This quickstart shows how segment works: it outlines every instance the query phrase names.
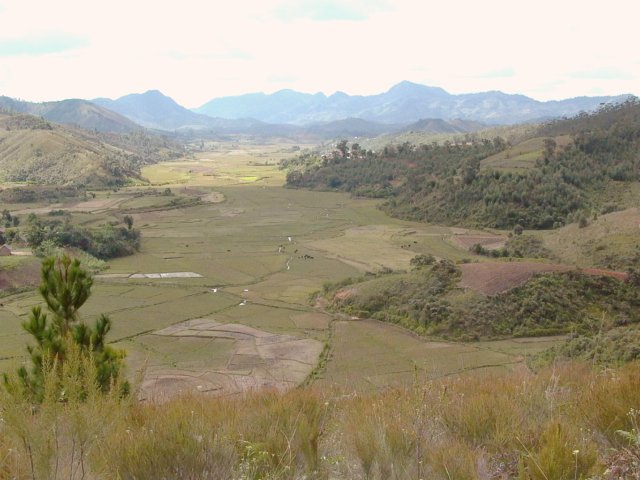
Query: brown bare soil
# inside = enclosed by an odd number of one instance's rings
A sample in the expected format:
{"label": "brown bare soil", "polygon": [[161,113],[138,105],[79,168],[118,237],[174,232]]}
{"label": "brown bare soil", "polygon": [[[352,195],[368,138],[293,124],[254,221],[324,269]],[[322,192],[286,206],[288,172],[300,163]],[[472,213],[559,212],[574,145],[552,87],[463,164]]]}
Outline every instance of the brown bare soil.
{"label": "brown bare soil", "polygon": [[[573,266],[565,265],[528,262],[487,262],[461,265],[462,275],[458,285],[463,288],[468,288],[487,295],[495,295],[509,290],[524,284],[535,274],[549,272],[558,272],[576,270]],[[579,269],[582,273],[590,275],[602,275],[611,276],[624,281],[627,277],[627,273],[598,269]]]}
{"label": "brown bare soil", "polygon": [[201,197],[201,201],[208,203],[222,203],[225,199],[224,195],[222,193],[218,192],[213,192],[205,195]]}
{"label": "brown bare soil", "polygon": [[333,298],[333,302],[335,302],[339,300],[344,300],[352,297],[357,294],[357,289],[352,287],[348,288],[345,288],[341,289],[335,293]]}
{"label": "brown bare soil", "polygon": [[148,401],[161,402],[182,394],[205,393],[220,395],[234,395],[261,388],[284,390],[292,388],[303,382],[316,365],[323,348],[322,342],[311,339],[302,339],[287,335],[275,334],[239,324],[223,324],[207,319],[186,321],[155,332],[155,335],[178,337],[190,337],[230,339],[236,341],[234,351],[223,369],[190,370],[164,367],[151,367],[145,373],[140,392],[140,398]]}
{"label": "brown bare soil", "polygon": [[35,260],[33,262],[29,262],[22,265],[11,268],[0,268],[0,290],[7,290],[16,288],[31,287],[37,286],[40,282],[40,262]]}
{"label": "brown bare soil", "polygon": [[589,275],[600,276],[600,275],[609,276],[616,278],[623,281],[628,278],[628,274],[624,272],[603,269],[589,268],[579,270],[582,272]]}
{"label": "brown bare soil", "polygon": [[468,288],[489,295],[495,295],[509,290],[525,283],[534,275],[539,273],[557,271],[568,271],[573,269],[570,266],[528,262],[486,262],[482,263],[464,264],[460,266],[462,272],[462,276],[459,283],[459,287]]}

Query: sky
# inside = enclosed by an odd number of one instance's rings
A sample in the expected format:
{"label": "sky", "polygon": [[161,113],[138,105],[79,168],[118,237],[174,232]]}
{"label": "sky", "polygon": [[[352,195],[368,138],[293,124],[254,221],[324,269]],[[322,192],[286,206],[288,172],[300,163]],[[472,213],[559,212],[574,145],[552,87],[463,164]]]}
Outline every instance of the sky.
{"label": "sky", "polygon": [[542,101],[586,95],[615,95],[625,93],[640,95],[640,50],[637,46],[637,12],[631,0],[539,0],[527,2],[512,0],[161,0],[0,0],[0,95],[34,101],[104,97],[113,98],[156,88],[186,107],[195,108],[216,97],[291,89],[309,93],[342,91],[355,96],[381,93],[403,80],[440,87],[454,94],[494,90],[523,94]]}

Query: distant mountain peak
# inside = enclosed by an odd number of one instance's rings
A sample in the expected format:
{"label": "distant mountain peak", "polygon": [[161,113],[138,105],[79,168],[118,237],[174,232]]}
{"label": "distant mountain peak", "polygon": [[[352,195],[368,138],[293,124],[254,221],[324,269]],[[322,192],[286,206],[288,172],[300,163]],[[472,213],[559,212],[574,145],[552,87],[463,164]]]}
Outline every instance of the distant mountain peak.
{"label": "distant mountain peak", "polygon": [[412,95],[413,94],[421,94],[440,95],[449,96],[450,94],[443,89],[439,87],[435,87],[423,85],[415,83],[408,81],[402,81],[397,84],[393,86],[389,89],[387,93],[404,94]]}
{"label": "distant mountain peak", "polygon": [[217,98],[193,110],[202,114],[230,119],[251,118],[270,123],[305,125],[316,123],[331,122],[347,118],[356,118],[388,124],[407,124],[426,118],[434,118],[448,120],[458,119],[495,124],[512,124],[546,118],[572,116],[580,112],[597,109],[602,101],[622,102],[627,97],[590,97],[552,102],[541,102],[525,96],[494,91],[454,95],[439,87],[423,85],[405,80],[394,85],[386,92],[374,95],[350,95],[339,91],[329,96],[296,92],[291,90],[282,90],[271,95],[263,94],[259,96],[236,96]]}
{"label": "distant mountain peak", "polygon": [[184,127],[207,127],[212,119],[193,112],[181,106],[170,97],[157,90],[149,90],[143,93],[128,94],[115,100],[105,99],[94,99],[93,101],[120,114],[145,127],[164,130],[172,130]]}

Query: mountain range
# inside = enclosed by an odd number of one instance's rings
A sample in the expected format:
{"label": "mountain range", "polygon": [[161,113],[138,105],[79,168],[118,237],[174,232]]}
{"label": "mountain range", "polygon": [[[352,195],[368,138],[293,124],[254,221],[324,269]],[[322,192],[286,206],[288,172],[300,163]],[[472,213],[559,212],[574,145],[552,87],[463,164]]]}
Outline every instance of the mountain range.
{"label": "mountain range", "polygon": [[353,117],[375,122],[391,124],[406,124],[426,118],[435,118],[447,120],[457,119],[470,120],[493,124],[509,124],[572,116],[582,111],[594,110],[602,103],[617,103],[625,100],[629,95],[610,97],[580,97],[557,101],[542,102],[522,95],[513,95],[495,91],[455,95],[440,88],[403,81],[384,93],[369,96],[349,95],[340,91],[328,96],[321,93],[309,94],[288,90],[282,90],[272,94],[256,93],[214,99],[195,109],[196,113],[227,118],[241,118],[248,117],[271,123],[288,123],[302,125],[311,123],[332,121]]}
{"label": "mountain range", "polygon": [[270,94],[259,93],[217,98],[194,110],[187,109],[159,91],[151,90],[144,93],[126,95],[117,99],[99,98],[93,100],[71,99],[54,102],[33,103],[0,96],[0,110],[37,115],[49,121],[80,127],[95,132],[130,133],[145,128],[159,131],[216,136],[234,134],[268,137],[294,137],[312,140],[349,136],[371,136],[404,131],[417,131],[431,133],[463,133],[478,130],[489,125],[539,121],[547,119],[572,116],[582,111],[591,111],[606,103],[620,103],[630,95],[602,97],[580,97],[558,101],[541,102],[522,95],[511,95],[496,91],[457,95],[451,94],[440,88],[421,85],[405,81],[378,95],[352,96],[339,92],[332,95],[302,93],[291,90],[283,90]]}
{"label": "mountain range", "polygon": [[341,136],[375,136],[386,133],[408,129],[433,133],[462,133],[477,130],[487,125],[477,122],[458,120],[448,121],[440,119],[423,119],[411,124],[402,123],[392,124],[377,122],[354,117],[342,118],[329,121],[314,122],[304,125],[268,122],[242,115],[232,118],[215,117],[194,112],[183,107],[169,97],[156,90],[152,90],[141,94],[130,94],[114,100],[102,98],[92,100],[93,103],[122,115],[142,126],[153,129],[173,131],[183,131],[196,130],[200,133],[234,134],[238,133],[261,136],[286,136],[330,138]]}

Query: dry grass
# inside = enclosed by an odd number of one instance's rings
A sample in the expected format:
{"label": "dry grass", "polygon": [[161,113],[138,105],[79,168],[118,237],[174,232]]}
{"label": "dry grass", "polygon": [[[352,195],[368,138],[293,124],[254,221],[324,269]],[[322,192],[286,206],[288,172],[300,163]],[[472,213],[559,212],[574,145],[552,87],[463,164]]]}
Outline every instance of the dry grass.
{"label": "dry grass", "polygon": [[[602,215],[594,220],[592,219],[586,227],[580,229],[578,224],[571,224],[559,229],[545,232],[543,237],[545,247],[549,248],[555,256],[564,262],[583,267],[589,267],[594,266],[624,270],[635,263],[629,261],[637,256],[640,251],[640,211],[637,207]],[[637,194],[635,201],[637,205]]]}
{"label": "dry grass", "polygon": [[635,425],[628,413],[639,406],[640,364],[633,364],[616,371],[600,372],[576,363],[535,375],[519,373],[483,378],[458,378],[416,383],[408,388],[396,388],[364,395],[347,395],[335,390],[298,389],[284,394],[266,391],[233,398],[186,397],[162,404],[143,404],[91,394],[86,402],[78,400],[76,384],[91,388],[75,373],[68,375],[68,402],[50,395],[43,405],[34,409],[18,392],[2,394],[2,428],[0,432],[0,478],[61,478],[320,479],[324,478],[373,479],[523,479],[558,480],[595,478],[614,479],[604,470],[622,468],[615,463],[635,452],[616,430],[632,431]]}

